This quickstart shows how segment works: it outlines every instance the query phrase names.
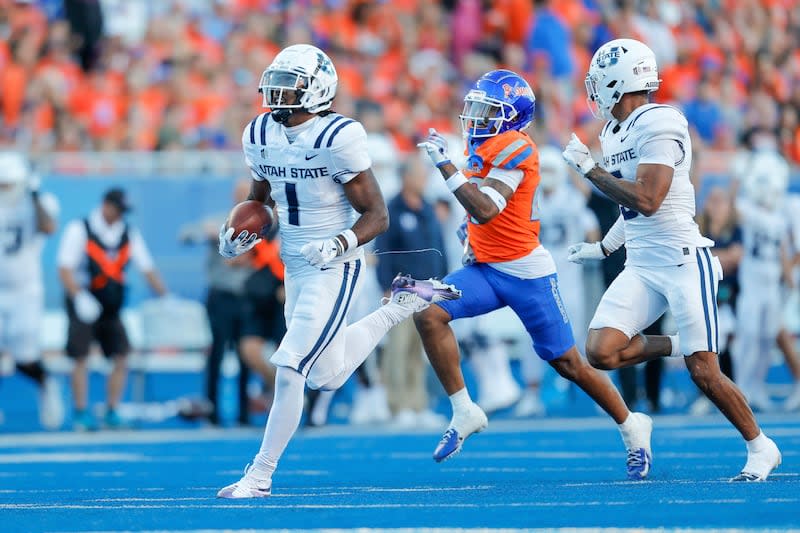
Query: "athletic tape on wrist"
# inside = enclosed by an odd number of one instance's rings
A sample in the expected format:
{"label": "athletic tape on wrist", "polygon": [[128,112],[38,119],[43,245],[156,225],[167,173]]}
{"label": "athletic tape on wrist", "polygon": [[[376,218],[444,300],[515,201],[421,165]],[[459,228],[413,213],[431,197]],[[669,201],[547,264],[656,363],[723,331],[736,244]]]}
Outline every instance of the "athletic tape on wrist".
{"label": "athletic tape on wrist", "polygon": [[355,249],[358,245],[358,240],[356,235],[350,228],[337,235],[337,237],[343,245],[346,243],[346,247],[343,246],[343,249],[347,250],[351,250]]}
{"label": "athletic tape on wrist", "polygon": [[454,174],[445,180],[445,183],[450,191],[454,193],[457,189],[468,182],[468,181],[461,171],[459,171]]}

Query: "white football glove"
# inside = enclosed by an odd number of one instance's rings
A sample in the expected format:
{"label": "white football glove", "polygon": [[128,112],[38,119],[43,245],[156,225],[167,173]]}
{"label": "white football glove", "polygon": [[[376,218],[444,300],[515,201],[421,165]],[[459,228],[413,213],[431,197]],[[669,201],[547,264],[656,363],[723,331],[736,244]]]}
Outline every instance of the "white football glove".
{"label": "white football glove", "polygon": [[251,233],[246,230],[242,230],[236,238],[232,238],[235,230],[236,229],[227,227],[227,223],[223,223],[220,229],[219,238],[219,254],[227,258],[232,258],[240,255],[252,249],[256,244],[262,240],[257,233]]}
{"label": "white football glove", "polygon": [[598,241],[593,243],[580,243],[569,246],[567,259],[573,263],[582,264],[587,260],[603,260],[606,256],[602,250],[600,242]]}
{"label": "white football glove", "polygon": [[588,147],[582,143],[575,133],[572,133],[571,139],[562,153],[564,160],[573,168],[582,175],[586,175],[597,164],[592,157]]}
{"label": "white football glove", "polygon": [[450,158],[447,151],[448,149],[448,144],[445,138],[438,133],[434,128],[429,128],[429,135],[425,141],[417,144],[417,147],[424,148],[427,152],[428,155],[437,167],[450,162]]}
{"label": "white football glove", "polygon": [[73,301],[74,309],[77,316],[80,321],[87,324],[93,324],[100,316],[102,312],[102,306],[96,298],[87,290],[82,290],[74,296]]}
{"label": "white football glove", "polygon": [[304,245],[299,251],[307,261],[314,267],[321,268],[334,259],[343,255],[344,251],[342,243],[336,238],[332,238],[326,240],[312,241]]}

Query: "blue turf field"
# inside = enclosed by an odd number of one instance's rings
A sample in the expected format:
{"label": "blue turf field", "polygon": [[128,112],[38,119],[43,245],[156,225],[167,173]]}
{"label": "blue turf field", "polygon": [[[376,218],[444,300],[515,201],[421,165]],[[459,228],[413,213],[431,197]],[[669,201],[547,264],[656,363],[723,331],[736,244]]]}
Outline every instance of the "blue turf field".
{"label": "blue turf field", "polygon": [[745,463],[745,446],[720,417],[696,419],[675,416],[657,418],[653,441],[655,464],[650,482],[624,482],[624,454],[619,436],[611,421],[600,417],[517,422],[494,421],[486,432],[470,439],[461,455],[439,466],[430,459],[438,433],[397,434],[386,431],[353,433],[351,428],[337,427],[300,433],[291,443],[274,479],[273,498],[236,502],[214,499],[216,489],[236,479],[260,442],[261,430],[155,430],[89,434],[4,434],[0,439],[0,530],[5,532],[144,530],[216,530],[227,529],[483,527],[524,528],[587,527],[656,528],[800,528],[800,415],[774,415],[762,418],[763,426],[782,448],[784,464],[766,484],[732,484],[725,481]]}

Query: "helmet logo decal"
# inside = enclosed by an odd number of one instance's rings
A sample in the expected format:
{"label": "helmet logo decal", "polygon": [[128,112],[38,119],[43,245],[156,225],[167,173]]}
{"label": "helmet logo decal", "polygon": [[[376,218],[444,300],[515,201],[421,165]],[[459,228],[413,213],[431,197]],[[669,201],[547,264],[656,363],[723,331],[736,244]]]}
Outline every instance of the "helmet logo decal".
{"label": "helmet logo decal", "polygon": [[321,71],[329,75],[333,74],[332,67],[330,60],[321,53],[317,53],[318,66],[317,67],[317,72]]}
{"label": "helmet logo decal", "polygon": [[531,87],[521,86],[518,85],[513,87],[506,83],[501,86],[504,92],[505,98],[509,98],[512,94],[515,96],[528,96],[533,97],[533,93]]}
{"label": "helmet logo decal", "polygon": [[598,68],[605,68],[617,64],[623,53],[627,52],[624,47],[614,46],[606,51],[600,53],[595,61]]}

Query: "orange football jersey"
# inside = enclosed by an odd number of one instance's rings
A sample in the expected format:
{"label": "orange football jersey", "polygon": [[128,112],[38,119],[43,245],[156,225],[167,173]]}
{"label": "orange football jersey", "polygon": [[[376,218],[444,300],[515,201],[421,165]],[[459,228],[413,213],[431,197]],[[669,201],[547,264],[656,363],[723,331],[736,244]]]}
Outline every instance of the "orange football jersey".
{"label": "orange football jersey", "polygon": [[483,168],[479,170],[467,168],[463,172],[470,182],[480,186],[492,168],[507,170],[517,169],[523,171],[523,177],[517,189],[508,200],[505,209],[486,224],[478,224],[469,219],[468,230],[469,241],[477,261],[483,263],[496,263],[518,259],[527,255],[539,246],[540,223],[538,219],[537,197],[536,192],[540,181],[538,151],[535,144],[527,134],[514,130],[510,130],[496,136],[489,138],[478,147],[475,153],[483,159]]}

